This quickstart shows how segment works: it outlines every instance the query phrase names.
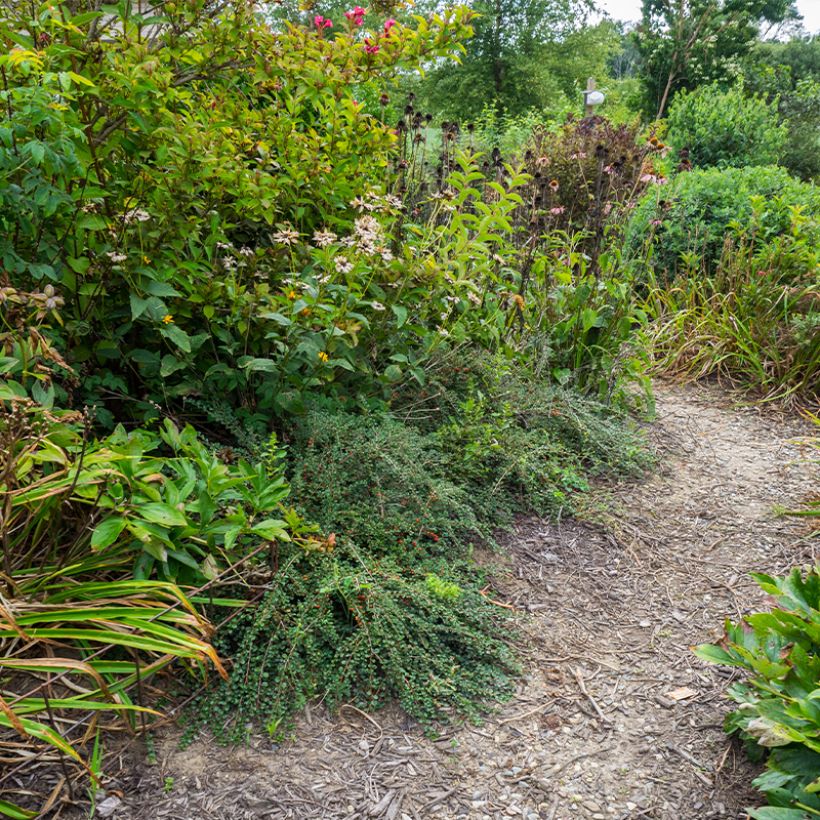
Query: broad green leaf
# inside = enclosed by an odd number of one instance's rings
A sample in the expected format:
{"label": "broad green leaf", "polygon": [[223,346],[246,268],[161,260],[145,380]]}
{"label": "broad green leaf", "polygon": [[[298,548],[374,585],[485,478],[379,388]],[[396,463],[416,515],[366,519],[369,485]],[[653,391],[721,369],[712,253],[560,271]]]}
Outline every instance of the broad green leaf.
{"label": "broad green leaf", "polygon": [[180,526],[187,526],[187,521],[185,515],[179,510],[167,504],[159,502],[152,502],[139,505],[135,508],[135,513],[147,521],[167,527]]}
{"label": "broad green leaf", "polygon": [[97,549],[103,549],[109,546],[115,542],[125,527],[127,522],[126,519],[120,516],[112,516],[100,522],[92,534],[91,543],[92,548]]}

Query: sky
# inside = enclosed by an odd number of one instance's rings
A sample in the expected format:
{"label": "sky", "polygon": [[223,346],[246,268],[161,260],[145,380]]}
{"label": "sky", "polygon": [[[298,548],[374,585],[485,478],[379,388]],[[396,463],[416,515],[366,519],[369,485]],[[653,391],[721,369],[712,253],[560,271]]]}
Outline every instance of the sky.
{"label": "sky", "polygon": [[[598,7],[608,12],[611,17],[618,20],[637,21],[640,17],[641,0],[597,0]],[[804,19],[803,25],[810,32],[820,32],[820,0],[797,0],[797,6]]]}

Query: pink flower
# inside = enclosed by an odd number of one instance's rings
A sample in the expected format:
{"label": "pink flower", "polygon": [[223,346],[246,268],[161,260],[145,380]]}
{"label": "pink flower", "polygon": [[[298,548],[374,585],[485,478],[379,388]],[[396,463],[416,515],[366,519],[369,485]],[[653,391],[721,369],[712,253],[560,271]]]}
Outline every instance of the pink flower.
{"label": "pink flower", "polygon": [[556,216],[563,214],[565,211],[565,206],[557,206],[550,209],[549,213]]}
{"label": "pink flower", "polygon": [[365,9],[359,6],[357,6],[350,10],[345,12],[345,16],[354,26],[359,27],[363,25],[363,19],[366,13]]}
{"label": "pink flower", "polygon": [[390,34],[391,29],[397,24],[396,20],[392,18],[389,19],[384,22],[384,32],[386,36]]}
{"label": "pink flower", "polygon": [[332,21],[320,15],[316,15],[314,18],[314,24],[316,28],[320,31],[324,29],[333,27]]}
{"label": "pink flower", "polygon": [[365,52],[369,55],[373,55],[379,52],[379,46],[373,42],[370,38],[364,38],[364,46]]}

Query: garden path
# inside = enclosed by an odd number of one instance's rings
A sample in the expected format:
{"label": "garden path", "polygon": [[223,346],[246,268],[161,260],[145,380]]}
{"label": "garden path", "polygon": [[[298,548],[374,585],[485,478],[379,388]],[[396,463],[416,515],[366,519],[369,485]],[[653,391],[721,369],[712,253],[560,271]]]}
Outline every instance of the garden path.
{"label": "garden path", "polygon": [[349,706],[333,717],[314,707],[298,719],[293,739],[278,747],[261,734],[244,749],[225,749],[201,742],[180,753],[172,736],[158,744],[159,764],[142,770],[126,785],[126,799],[112,815],[121,820],[287,818],[385,818],[389,820],[470,818],[699,820],[745,817],[742,807],[755,803],[748,784],[754,772],[739,746],[725,737],[720,725],[727,706],[723,693],[731,675],[698,661],[688,647],[717,637],[724,617],[736,617],[761,605],[764,598],[747,576],[750,571],[776,572],[814,559],[804,523],[774,515],[776,505],[797,504],[819,477],[794,438],[806,432],[797,420],[779,418],[768,411],[732,408],[718,388],[658,385],[658,420],[648,428],[663,465],[655,475],[602,488],[589,514],[591,522],[522,520],[507,540],[508,554],[495,574],[491,597],[521,612],[519,641],[526,672],[516,697],[479,727],[452,728],[433,740],[396,708],[368,716]]}

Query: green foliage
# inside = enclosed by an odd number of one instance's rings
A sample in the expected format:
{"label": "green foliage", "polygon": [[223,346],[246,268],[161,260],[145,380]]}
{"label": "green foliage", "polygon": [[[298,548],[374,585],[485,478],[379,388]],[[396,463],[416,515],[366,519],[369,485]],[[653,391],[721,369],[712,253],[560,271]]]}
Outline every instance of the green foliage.
{"label": "green foliage", "polygon": [[754,224],[755,248],[789,232],[793,221],[793,209],[797,208],[813,219],[802,228],[808,244],[820,242],[815,217],[820,211],[820,190],[791,177],[785,169],[768,167],[707,169],[678,174],[669,185],[647,193],[639,204],[627,227],[624,242],[627,257],[635,261],[641,270],[653,267],[659,279],[672,278],[678,272],[698,269],[707,274],[713,274],[722,255],[726,238],[735,228],[748,229]]}
{"label": "green foliage", "polygon": [[510,521],[515,513],[533,511],[543,514],[555,514],[572,510],[574,493],[587,489],[589,477],[605,469],[610,472],[631,472],[646,464],[639,437],[620,419],[595,401],[582,397],[574,391],[548,386],[535,373],[514,369],[497,360],[491,367],[474,368],[462,390],[450,393],[448,400],[453,408],[435,432],[449,475],[468,488],[478,517],[493,523]]}
{"label": "green foliage", "polygon": [[491,540],[493,528],[519,510],[557,511],[571,506],[573,493],[585,486],[587,476],[603,469],[631,471],[647,464],[640,438],[602,406],[573,392],[549,387],[497,360],[452,368],[450,356],[441,352],[442,364],[429,374],[429,395],[401,391],[396,398],[397,417],[349,415],[337,410],[314,412],[299,421],[291,446],[293,491],[303,513],[332,534],[299,551],[282,544],[264,599],[231,619],[217,634],[216,647],[235,662],[231,679],[200,698],[191,716],[191,734],[206,725],[223,738],[240,739],[251,720],[279,724],[308,700],[319,695],[332,705],[350,702],[372,709],[395,697],[409,713],[427,722],[459,714],[475,719],[492,700],[507,696],[515,666],[499,634],[501,613],[478,592],[483,581],[469,561],[472,540]]}
{"label": "green foliage", "polygon": [[772,809],[750,810],[750,815],[758,820],[796,820],[820,815],[820,713],[816,704],[820,694],[820,643],[816,627],[820,619],[820,567],[803,574],[796,568],[786,577],[754,576],[763,590],[775,599],[777,606],[769,612],[756,613],[735,624],[727,621],[725,635],[720,644],[699,646],[696,654],[708,661],[742,668],[748,672],[747,680],[730,686],[728,693],[739,706],[727,719],[727,731],[739,733],[767,753],[766,771],[753,782],[766,796]]}
{"label": "green foliage", "polygon": [[455,549],[469,534],[488,533],[479,523],[466,489],[449,478],[446,459],[433,440],[395,419],[381,415],[369,418],[349,414],[319,412],[300,420],[297,439],[293,446],[292,487],[301,509],[325,529],[356,544],[370,555],[417,555]]}
{"label": "green foliage", "polygon": [[13,535],[5,542],[4,557],[9,575],[29,560],[63,569],[92,555],[97,566],[133,570],[135,578],[146,579],[156,573],[165,579],[192,585],[214,577],[218,572],[248,550],[249,542],[290,540],[289,531],[303,527],[298,517],[280,506],[289,491],[281,472],[270,473],[264,464],[225,464],[200,442],[190,425],[180,431],[167,419],[158,434],[140,428],[127,433],[121,426],[105,439],[89,441],[88,428],[77,425],[79,414],[71,414],[58,421],[50,421],[34,403],[17,400],[0,411],[0,439],[4,446],[0,463],[5,524]]}
{"label": "green foliage", "polygon": [[662,117],[672,99],[679,91],[716,81],[726,81],[737,59],[750,52],[763,25],[777,23],[798,16],[793,0],[737,0],[731,3],[720,0],[642,0],[642,20],[633,35],[640,59],[640,76],[644,87],[645,113],[656,118]]}
{"label": "green foliage", "polygon": [[[349,203],[380,183],[395,139],[386,125],[367,113],[354,97],[363,86],[383,87],[396,73],[431,57],[451,55],[469,30],[467,10],[417,19],[370,37],[352,23],[332,39],[315,27],[273,31],[243,3],[223,12],[220,5],[183,0],[151,21],[130,13],[126,4],[115,14],[71,15],[71,9],[44,6],[33,21],[26,9],[6,5],[0,18],[0,38],[9,49],[0,59],[6,81],[1,97],[0,254],[8,283],[20,291],[33,292],[48,282],[64,301],[67,313],[54,345],[69,362],[95,372],[77,398],[103,405],[113,415],[111,394],[151,394],[171,401],[200,392],[232,396],[236,404],[288,405],[296,401],[289,382],[321,383],[336,365],[323,366],[324,342],[346,323],[364,326],[354,315],[364,292],[341,293],[326,317],[323,304],[301,303],[287,279],[306,265],[318,274],[308,254],[291,252],[292,237],[322,228],[350,231],[356,216]],[[257,389],[273,370],[283,379]],[[154,47],[145,47],[145,31],[153,25]],[[151,416],[153,408],[137,404],[132,410]]]}
{"label": "green foliage", "polygon": [[[142,702],[142,685],[174,661],[190,665],[192,673],[211,662],[223,676],[225,671],[210,642],[213,629],[176,583],[131,577],[133,565],[162,549],[166,577],[177,576],[176,567],[201,569],[192,556],[201,557],[207,544],[204,520],[192,527],[189,495],[197,483],[194,468],[188,463],[183,482],[173,468],[185,463],[183,459],[164,461],[145,453],[152,436],[145,431],[116,432],[104,442],[89,440],[89,422],[78,413],[53,413],[22,397],[8,398],[9,386],[0,382],[0,508],[3,520],[0,626],[0,738],[6,761],[24,763],[29,752],[26,743],[45,744],[79,765],[98,786],[100,774],[96,748],[89,751],[85,717],[104,714],[107,726],[143,727],[157,712]],[[210,474],[198,484],[203,497],[221,479],[218,467],[209,461]],[[170,425],[163,433],[182,448],[193,446],[190,432],[177,433]],[[12,816],[36,816],[33,812],[3,802],[0,812]],[[232,516],[222,513],[213,517],[224,522]]]}
{"label": "green foliage", "polygon": [[769,103],[761,97],[750,94],[740,85],[724,91],[718,83],[700,86],[695,91],[678,93],[669,109],[668,122],[668,142],[679,151],[685,149],[692,167],[734,167],[776,165],[782,156],[788,128],[780,122],[776,101]]}
{"label": "green foliage", "polygon": [[[728,237],[714,275],[702,275],[702,261],[693,255],[691,270],[682,272],[676,281],[653,286],[649,295],[648,311],[655,319],[648,329],[656,360],[663,369],[697,378],[712,374],[772,399],[816,402],[820,380],[820,302],[818,298],[818,236],[820,229],[817,217],[806,217],[797,206],[791,209],[791,225],[780,235],[766,238],[762,235],[771,204],[756,198],[751,224]],[[774,208],[783,206],[775,197]]]}
{"label": "green foliage", "polygon": [[479,594],[476,573],[452,558],[446,561],[388,559],[373,560],[344,541],[334,551],[292,556],[283,553],[283,562],[258,606],[247,608],[220,630],[216,642],[220,651],[233,658],[235,671],[229,681],[200,698],[191,716],[190,734],[206,724],[222,739],[244,739],[250,722],[280,722],[312,698],[320,695],[333,708],[349,702],[373,710],[395,698],[409,714],[425,722],[453,717],[455,713],[475,719],[494,701],[511,695],[511,676],[517,672],[510,650],[500,636],[502,615]]}
{"label": "green foliage", "polygon": [[788,135],[781,163],[799,178],[807,180],[820,178],[820,36],[802,38],[795,38],[786,42],[769,41],[758,44],[744,63],[744,85],[749,91],[766,96],[770,100],[777,100],[779,113],[788,129]]}
{"label": "green foliage", "polygon": [[533,371],[499,358],[476,359],[469,366],[455,365],[456,352],[431,373],[426,391],[401,390],[395,399],[396,415],[407,423],[382,416],[368,419],[340,414],[318,413],[305,419],[293,448],[293,490],[306,516],[377,555],[460,554],[461,544],[477,537],[490,541],[493,528],[509,521],[516,511],[555,513],[572,508],[572,493],[586,487],[588,476],[605,470],[630,472],[646,464],[641,440],[613,410],[571,390],[550,386]]}

